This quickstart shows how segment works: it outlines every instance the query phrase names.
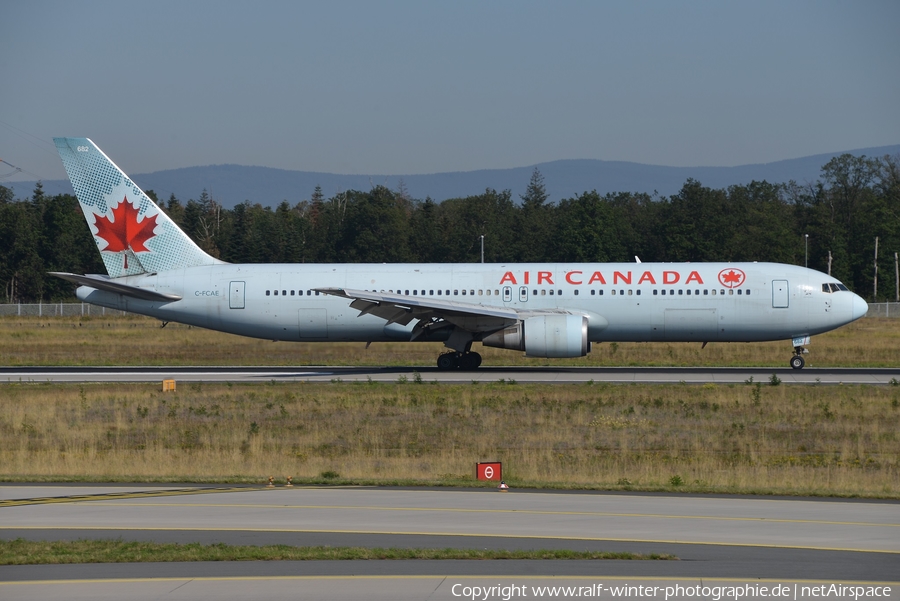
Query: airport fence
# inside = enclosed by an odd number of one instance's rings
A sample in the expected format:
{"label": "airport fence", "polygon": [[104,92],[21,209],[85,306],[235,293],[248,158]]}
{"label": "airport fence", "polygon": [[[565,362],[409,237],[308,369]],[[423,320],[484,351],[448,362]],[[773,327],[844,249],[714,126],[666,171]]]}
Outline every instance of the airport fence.
{"label": "airport fence", "polygon": [[883,303],[869,303],[866,317],[879,317],[900,318],[900,302],[887,302]]}
{"label": "airport fence", "polygon": [[[100,307],[85,303],[46,303],[30,304],[20,303],[18,304],[0,304],[0,316],[27,316],[50,317],[89,316],[105,317],[126,316],[127,312]],[[866,317],[900,318],[900,302],[886,302],[884,303],[869,303]]]}
{"label": "airport fence", "polygon": [[126,316],[126,312],[97,306],[86,303],[45,303],[31,304],[20,303],[16,304],[0,304],[0,316],[58,317],[83,316],[110,317]]}

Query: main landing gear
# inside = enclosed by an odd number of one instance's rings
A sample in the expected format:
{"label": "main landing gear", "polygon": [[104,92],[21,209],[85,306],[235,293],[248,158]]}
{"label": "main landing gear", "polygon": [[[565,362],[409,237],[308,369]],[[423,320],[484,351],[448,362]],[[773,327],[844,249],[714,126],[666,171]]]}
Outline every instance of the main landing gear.
{"label": "main landing gear", "polygon": [[448,352],[439,356],[437,360],[437,367],[442,370],[459,369],[468,371],[477,369],[482,364],[482,358],[480,354],[476,352],[467,352],[463,353],[457,352]]}
{"label": "main landing gear", "polygon": [[804,354],[808,354],[808,350],[801,346],[794,346],[794,354],[791,358],[789,363],[792,369],[798,370],[802,369],[805,365],[805,360],[802,355]]}

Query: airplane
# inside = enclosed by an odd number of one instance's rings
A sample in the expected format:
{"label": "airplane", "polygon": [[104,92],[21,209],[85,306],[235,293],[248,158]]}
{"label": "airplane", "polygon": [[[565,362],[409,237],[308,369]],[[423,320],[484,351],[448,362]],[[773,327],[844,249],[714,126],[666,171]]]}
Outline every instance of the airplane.
{"label": "airplane", "polygon": [[229,264],[204,252],[120,169],[88,138],[53,138],[103,260],[108,274],[51,273],[79,285],[76,297],[90,304],[249,337],[279,341],[351,341],[368,343],[386,341],[441,341],[450,350],[437,357],[438,369],[478,369],[482,356],[471,349],[474,344],[523,352],[530,357],[561,358],[586,356],[595,342],[746,342],[790,340],[794,349],[788,365],[802,370],[811,336],[832,330],[865,316],[868,304],[835,278],[812,269],[786,264],[749,262],[688,263],[624,263],[421,264]]}

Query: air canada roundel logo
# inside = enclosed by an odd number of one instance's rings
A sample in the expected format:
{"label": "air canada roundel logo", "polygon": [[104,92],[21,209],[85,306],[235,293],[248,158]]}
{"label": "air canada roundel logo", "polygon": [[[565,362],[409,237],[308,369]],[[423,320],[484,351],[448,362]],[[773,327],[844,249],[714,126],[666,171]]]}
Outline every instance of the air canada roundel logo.
{"label": "air canada roundel logo", "polygon": [[722,286],[729,288],[733,288],[741,286],[744,282],[746,278],[745,274],[741,269],[728,268],[719,272],[718,279]]}

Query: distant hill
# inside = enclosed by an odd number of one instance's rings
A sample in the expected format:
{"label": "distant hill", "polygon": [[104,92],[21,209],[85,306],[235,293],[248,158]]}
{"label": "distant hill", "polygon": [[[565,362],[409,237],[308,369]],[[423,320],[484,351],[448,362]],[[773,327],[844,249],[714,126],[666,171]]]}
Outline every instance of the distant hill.
{"label": "distant hill", "polygon": [[[418,175],[346,175],[230,165],[194,167],[131,175],[144,190],[153,189],[162,200],[172,193],[184,203],[191,198],[197,199],[204,188],[227,209],[245,200],[273,207],[285,199],[292,205],[310,197],[315,187],[319,184],[327,198],[342,190],[367,190],[377,184],[396,190],[402,181],[412,198],[430,197],[436,201],[479,194],[487,188],[512,190],[515,202],[523,194],[535,166],[543,174],[551,202],[596,189],[601,195],[610,192],[655,192],[667,196],[677,193],[689,177],[713,188],[720,188],[762,180],[778,183],[794,180],[800,183],[817,181],[822,166],[835,156],[846,153],[876,157],[900,154],[900,144],[823,154],[768,163],[728,167],[668,167],[627,162],[584,159],[554,161],[525,167]],[[46,194],[73,193],[69,180],[43,181]],[[31,195],[35,182],[0,183],[14,189],[17,198],[25,198]]]}

